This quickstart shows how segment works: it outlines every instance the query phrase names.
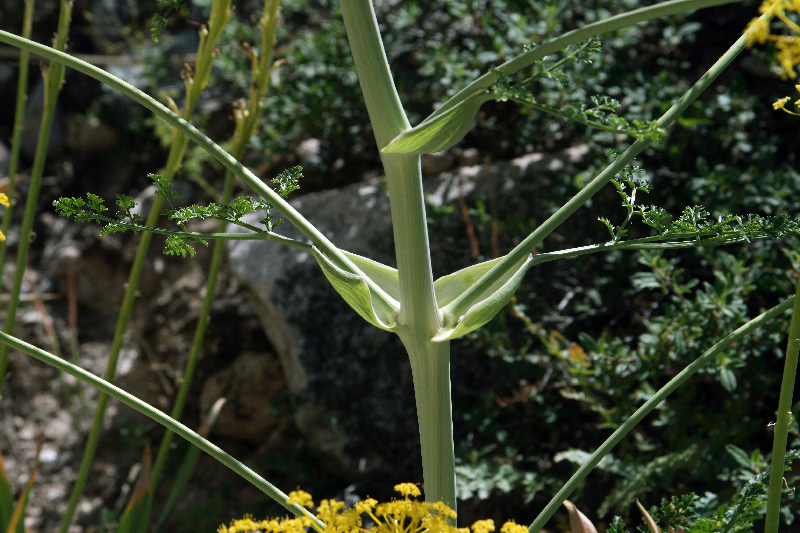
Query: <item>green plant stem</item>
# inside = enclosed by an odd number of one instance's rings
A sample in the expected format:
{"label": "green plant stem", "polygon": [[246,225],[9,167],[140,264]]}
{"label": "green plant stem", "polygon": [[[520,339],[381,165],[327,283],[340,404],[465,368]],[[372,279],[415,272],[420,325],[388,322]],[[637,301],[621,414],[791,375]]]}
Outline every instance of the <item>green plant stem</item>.
{"label": "green plant stem", "polygon": [[[237,121],[231,154],[237,160],[241,159],[261,117],[263,109],[262,100],[266,93],[269,82],[271,56],[275,40],[278,15],[279,0],[265,0],[263,12],[260,22],[261,34],[261,52],[258,60],[253,62],[251,75],[252,79],[246,116]],[[183,373],[181,385],[175,400],[171,414],[173,419],[180,420],[190,389],[194,373],[201,353],[214,298],[218,277],[224,258],[225,243],[219,239],[214,245],[203,302],[198,318],[189,356]],[[151,503],[170,449],[174,433],[167,430],[161,444],[151,472],[151,484],[153,488],[149,495]],[[221,201],[222,205],[228,205],[232,200],[235,182],[235,176],[228,170],[225,176]],[[225,234],[228,222],[220,219],[218,226],[218,234]],[[302,243],[295,243],[308,248],[307,252],[311,254],[311,247]]]}
{"label": "green plant stem", "polygon": [[769,322],[792,307],[797,301],[795,296],[789,298],[738,328],[717,343],[686,367],[648,400],[616,430],[612,434],[585,462],[551,500],[528,528],[530,533],[539,533],[549,519],[584,479],[599,463],[632,429],[673,392],[682,385],[695,373],[717,357],[722,352],[743,338],[757,328]]}
{"label": "green plant stem", "polygon": [[434,343],[418,337],[409,337],[401,334],[400,338],[408,352],[411,365],[420,435],[425,495],[426,500],[432,502],[442,501],[456,511],[455,459],[453,439],[452,406],[450,380],[450,342]]}
{"label": "green plant stem", "polygon": [[276,233],[267,231],[252,225],[239,221],[220,219],[226,228],[229,222],[251,230],[253,233],[230,233],[226,232],[206,233],[170,230],[169,229],[126,222],[101,215],[93,215],[96,221],[124,227],[134,232],[146,232],[165,235],[174,235],[199,240],[264,240],[277,242],[304,252],[313,255],[312,246],[306,243],[295,240]]}
{"label": "green plant stem", "polygon": [[800,277],[797,286],[790,325],[776,420],[774,427],[773,445],[768,490],[767,509],[764,533],[777,533],[779,528],[780,507],[784,478],[784,466],[789,430],[792,420],[792,411],[793,393],[798,365],[798,355],[800,351]]}
{"label": "green plant stem", "polygon": [[[45,82],[44,87],[43,109],[41,121],[22,224],[20,229],[14,277],[3,331],[13,333],[20,296],[31,240],[32,230],[36,215],[37,203],[47,155],[52,124],[59,93],[63,82],[64,66],[52,60],[47,66],[42,67],[42,74]],[[72,0],[62,0],[54,46],[59,51],[65,51],[73,4]],[[9,348],[3,345],[0,349],[0,393],[1,393],[7,367]]]}
{"label": "green plant stem", "polygon": [[633,10],[603,19],[559,36],[515,57],[477,79],[449,99],[439,108],[422,122],[426,122],[444,113],[453,107],[487,90],[502,76],[509,76],[531,65],[549,55],[554,54],[578,42],[631,25],[687,11],[738,2],[743,0],[672,0],[654,5]]}
{"label": "green plant stem", "polygon": [[[123,346],[124,338],[132,314],[140,278],[146,260],[152,233],[144,233],[141,237],[129,276],[108,358],[104,375],[104,380],[109,383],[113,381],[115,376],[119,355]],[[68,504],[60,525],[59,533],[67,533],[70,526],[90,473],[102,430],[104,417],[107,406],[109,396],[101,389],[96,406],[90,431],[85,446],[82,461]],[[163,197],[155,197],[146,221],[146,225],[154,225],[157,221],[163,202]]]}
{"label": "green plant stem", "polygon": [[737,243],[752,242],[761,239],[773,239],[773,236],[756,236],[752,235],[742,236],[732,236],[728,238],[717,239],[713,237],[705,240],[695,240],[700,235],[677,236],[673,238],[687,240],[661,241],[664,236],[654,236],[622,241],[596,244],[550,252],[541,253],[532,255],[531,266],[564,259],[569,259],[600,252],[607,252],[617,250],[668,250],[720,246],[724,246]]}
{"label": "green plant stem", "polygon": [[[604,186],[652,142],[650,139],[636,141],[630,147],[544,222],[500,261],[479,280],[463,293],[443,308],[445,325],[455,324],[460,318],[479,298],[481,294],[506,272],[516,265],[547,236],[554,231]],[[716,78],[738,55],[745,47],[747,40],[743,34],[705,74],[657,121],[658,127],[665,128],[675,120]]]}
{"label": "green plant stem", "polygon": [[[16,179],[22,142],[22,134],[27,95],[29,64],[29,53],[25,51],[20,51],[15,117],[12,132],[12,142],[8,173],[9,180],[6,194],[11,205],[5,209],[2,224],[2,231],[4,235],[8,236],[11,223],[16,190]],[[33,11],[35,0],[25,0],[23,19],[22,37],[29,39],[32,31]],[[3,272],[7,253],[8,242],[3,240],[0,244],[0,272]],[[0,389],[2,386],[4,372],[0,369]]]}
{"label": "green plant stem", "polygon": [[[229,16],[230,8],[230,0],[216,0],[212,7],[208,28],[202,26],[200,30],[200,43],[198,48],[197,71],[194,75],[183,73],[187,91],[182,118],[187,121],[190,117],[210,74],[210,65],[213,61],[213,54],[216,43]],[[119,358],[135,303],[141,275],[145,265],[153,233],[147,232],[141,236],[126,287],[104,375],[106,381],[113,382],[116,372]],[[109,396],[101,392],[99,396],[78,474],[72,489],[68,504],[60,525],[60,533],[67,533],[72,521],[90,473],[101,434]],[[174,129],[166,164],[162,174],[166,180],[171,181],[180,168],[187,145],[186,135],[179,129]],[[145,221],[145,226],[153,227],[157,224],[164,202],[163,196],[155,196]]]}
{"label": "green plant stem", "polygon": [[[397,266],[401,293],[398,334],[407,350],[413,374],[422,453],[425,496],[427,501],[442,501],[456,510],[456,499],[449,366],[449,343],[433,343],[428,341],[442,325],[435,297],[419,155],[381,154],[389,190]],[[384,50],[371,0],[342,0],[341,8],[354,62],[379,150],[410,127],[395,87]]]}
{"label": "green plant stem", "polygon": [[394,300],[379,286],[370,279],[325,236],[295,209],[248,169],[190,123],[150,96],[117,77],[79,59],[54,50],[0,29],[0,41],[31,52],[46,58],[51,59],[98,80],[150,110],[157,116],[181,131],[189,138],[240,179],[284,216],[286,220],[301,231],[315,246],[326,254],[337,266],[362,277],[369,286],[376,301],[386,309],[394,308]]}
{"label": "green plant stem", "polygon": [[73,376],[78,379],[125,404],[156,422],[166,427],[223,464],[228,467],[282,506],[296,516],[306,516],[312,519],[318,527],[324,525],[308,511],[295,504],[287,504],[287,495],[258,474],[194,431],[134,396],[106,381],[77,366],[8,334],[0,332],[0,342]]}
{"label": "green plant stem", "polygon": [[[224,241],[219,240],[214,243],[202,307],[198,319],[188,359],[183,372],[181,384],[170,415],[175,420],[181,419],[186,401],[188,397],[195,370],[200,357],[214,299],[217,280],[223,262],[225,245]],[[151,502],[157,487],[172,444],[174,433],[168,429],[163,438],[151,471],[151,485],[153,489],[149,495]],[[223,193],[223,202],[229,202],[234,188],[234,181],[232,176],[226,176]],[[224,231],[226,225],[225,221],[220,221],[219,227],[220,231]]]}

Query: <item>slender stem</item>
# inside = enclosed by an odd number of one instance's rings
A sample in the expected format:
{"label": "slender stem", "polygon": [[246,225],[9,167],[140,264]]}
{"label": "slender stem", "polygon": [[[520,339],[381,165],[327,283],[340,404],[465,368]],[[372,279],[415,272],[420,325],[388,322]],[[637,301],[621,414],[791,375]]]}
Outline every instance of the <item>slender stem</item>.
{"label": "slender stem", "polygon": [[196,240],[264,240],[278,242],[312,255],[312,246],[306,243],[292,239],[276,233],[264,230],[240,220],[236,221],[229,219],[218,218],[221,222],[225,222],[225,228],[229,222],[251,230],[253,233],[231,233],[225,232],[205,233],[186,231],[179,231],[153,226],[142,225],[118,220],[102,215],[92,214],[95,221],[103,222],[128,229],[134,232],[146,232],[165,235],[173,235]]}
{"label": "slender stem", "polygon": [[427,121],[441,114],[478,93],[484,92],[502,76],[509,76],[547,56],[559,52],[569,46],[584,40],[631,25],[687,11],[738,2],[743,0],[672,0],[651,6],[638,9],[603,19],[559,36],[517,56],[482,76],[457,93],[427,118],[423,122]]}
{"label": "slender stem", "polygon": [[743,325],[721,340],[686,367],[648,400],[616,430],[612,434],[585,462],[551,500],[528,528],[530,533],[539,533],[549,519],[584,479],[599,463],[640,421],[693,375],[711,361],[715,360],[719,353],[727,349],[757,328],[772,320],[792,307],[796,301],[796,297],[791,297]]}
{"label": "slender stem", "polygon": [[79,367],[10,335],[0,332],[0,342],[71,375],[85,383],[96,388],[106,395],[112,397],[166,427],[223,464],[228,467],[282,506],[296,516],[306,516],[312,519],[317,526],[325,526],[305,509],[295,504],[287,504],[288,496],[257,473],[191,429],[127,392]]}
{"label": "slender stem", "polygon": [[[137,295],[140,277],[146,261],[150,243],[153,234],[148,232],[142,235],[126,285],[126,289],[121,306],[104,374],[104,380],[111,383],[115,377],[119,356],[122,349],[125,335],[133,310]],[[67,533],[70,526],[89,476],[101,434],[109,396],[101,390],[94,413],[92,424],[85,446],[80,468],[65,512],[60,525],[59,533]],[[163,197],[154,197],[146,222],[147,225],[153,226],[157,221],[163,202]]]}
{"label": "slender stem", "polygon": [[[220,26],[226,24],[230,9],[230,0],[216,0],[212,6],[209,28],[201,27],[197,66],[197,72],[194,76],[184,73],[186,89],[186,99],[182,115],[183,120],[191,118],[192,112],[208,79],[210,66],[205,66],[213,61],[213,51],[216,41],[222,30]],[[153,233],[147,232],[142,234],[129,275],[104,374],[104,379],[109,382],[113,382],[117,370],[118,362],[137,296],[140,278],[147,260],[148,253]],[[60,533],[67,533],[86,485],[96,453],[102,431],[104,417],[108,401],[108,395],[100,392],[78,474],[72,489],[68,505],[60,524]],[[171,181],[180,168],[187,144],[186,135],[177,127],[172,133],[172,139],[166,165],[162,173],[166,180]],[[159,219],[165,197],[157,196],[153,199],[144,226],[155,227]]]}
{"label": "slender stem", "polygon": [[[22,133],[27,95],[29,64],[29,53],[24,50],[20,52],[15,117],[12,132],[12,143],[8,173],[9,180],[6,194],[12,206],[5,209],[2,224],[2,231],[4,235],[8,235],[11,222],[16,190],[16,179],[22,142]],[[25,0],[23,20],[22,37],[30,38],[32,28],[34,0]],[[8,242],[4,240],[0,244],[0,272],[4,271],[5,260],[7,254]],[[0,370],[0,383],[2,383],[4,371]]]}
{"label": "slender stem", "polygon": [[[248,107],[249,113],[242,121],[242,126],[235,131],[231,155],[238,160],[241,159],[260,119],[263,108],[260,103],[266,92],[269,81],[269,64],[274,43],[279,0],[265,0],[264,11],[261,19],[262,39],[261,60],[254,66]],[[180,420],[190,389],[194,372],[200,357],[207,328],[210,318],[218,277],[224,258],[225,243],[219,239],[214,245],[203,302],[200,312],[188,359],[183,373],[181,385],[173,405],[171,417],[176,420]],[[151,474],[151,482],[153,489],[157,486],[170,449],[174,433],[167,431],[160,446]],[[225,176],[222,195],[220,202],[224,205],[230,204],[234,191],[235,177],[229,170]],[[218,234],[226,236],[228,221],[219,219]],[[311,247],[302,243],[296,243],[305,245],[311,254]],[[153,499],[154,489],[149,493]]]}
{"label": "slender stem", "polygon": [[779,528],[780,506],[784,477],[784,464],[789,431],[793,416],[791,411],[793,399],[793,393],[798,365],[798,356],[800,352],[800,280],[798,280],[790,325],[776,420],[774,428],[773,445],[768,489],[767,510],[765,524],[765,533],[777,533]]}
{"label": "slender stem", "polygon": [[[199,315],[188,359],[183,372],[181,384],[170,415],[176,421],[181,419],[184,407],[189,394],[195,370],[200,357],[214,299],[218,275],[221,268],[224,256],[225,244],[223,240],[217,240],[214,245],[202,307]],[[174,432],[167,430],[160,445],[151,473],[151,485],[153,489],[149,494],[149,498],[153,498],[169,453],[173,439]],[[225,181],[222,201],[226,203],[230,201],[234,187],[234,179],[229,174]],[[219,221],[219,230],[224,231],[227,224],[223,221]]]}
{"label": "slender stem", "polygon": [[[443,309],[445,324],[450,325],[455,323],[485,290],[518,262],[582,206],[651,143],[650,139],[638,140],[544,222],[532,233],[511,251],[478,281]],[[658,126],[664,128],[674,121],[716,78],[738,55],[745,47],[747,40],[743,34],[721,57],[658,121]]]}
{"label": "slender stem", "polygon": [[[46,160],[52,125],[59,93],[63,82],[64,68],[60,63],[52,61],[42,69],[44,80],[44,98],[42,115],[23,219],[19,234],[17,254],[13,284],[10,290],[10,299],[6,312],[6,319],[3,330],[8,333],[13,333],[23,280],[27,264],[33,226],[36,218],[38,198]],[[73,4],[72,0],[62,0],[54,46],[57,50],[65,50]],[[7,366],[9,347],[3,345],[0,349],[0,393],[2,389]]]}
{"label": "slender stem", "polygon": [[[706,247],[721,246],[745,242],[752,242],[760,238],[752,235],[732,236],[720,239],[713,238],[702,240],[696,240],[687,235],[686,240],[679,240],[660,242],[662,235],[630,240],[597,244],[532,255],[531,266],[562,259],[568,259],[599,252],[607,252],[617,250],[667,250]],[[774,237],[765,236],[761,238],[770,239]]]}

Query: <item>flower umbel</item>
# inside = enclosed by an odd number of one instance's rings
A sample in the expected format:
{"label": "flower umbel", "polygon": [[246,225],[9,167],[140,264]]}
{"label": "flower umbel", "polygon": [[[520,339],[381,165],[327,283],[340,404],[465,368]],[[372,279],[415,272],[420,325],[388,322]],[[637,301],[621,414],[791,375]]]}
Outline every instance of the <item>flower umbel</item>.
{"label": "flower umbel", "polygon": [[[791,115],[800,116],[800,112],[795,112],[790,110],[785,107],[787,103],[792,99],[788,96],[778,100],[773,103],[773,108],[776,110],[781,110]],[[794,102],[794,106],[800,109],[800,98]],[[794,86],[800,93],[800,84]]]}
{"label": "flower umbel", "polygon": [[800,26],[791,19],[788,14],[793,13],[800,14],[800,0],[765,0],[759,8],[760,12],[777,18],[793,31],[795,35],[776,35],[771,32],[769,22],[760,18],[756,18],[751,21],[744,32],[748,39],[747,46],[772,42],[778,51],[776,56],[781,68],[779,75],[785,79],[796,79],[795,67],[800,63]]}
{"label": "flower umbel", "polygon": [[[317,518],[325,524],[324,533],[470,533],[470,529],[453,526],[457,514],[441,501],[433,503],[415,500],[421,493],[418,485],[410,483],[400,483],[393,488],[404,498],[381,503],[371,498],[365,499],[346,509],[343,502],[335,500],[323,500],[317,508]],[[307,533],[314,525],[309,517],[275,519],[256,521],[251,515],[246,515],[241,519],[235,520],[228,526],[221,525],[218,529],[218,533]],[[288,501],[309,508],[314,505],[310,495],[302,491],[295,491],[290,494]],[[481,520],[472,525],[472,533],[492,533],[495,529],[494,522],[490,520]],[[505,523],[501,529],[501,533],[527,533],[527,528],[510,521]]]}

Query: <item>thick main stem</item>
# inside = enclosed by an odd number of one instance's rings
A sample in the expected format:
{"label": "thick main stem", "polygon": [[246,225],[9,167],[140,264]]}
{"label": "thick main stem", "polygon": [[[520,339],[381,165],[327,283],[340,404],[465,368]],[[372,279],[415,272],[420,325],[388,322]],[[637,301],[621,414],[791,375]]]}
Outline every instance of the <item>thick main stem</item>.
{"label": "thick main stem", "polygon": [[456,511],[455,457],[454,450],[450,379],[450,341],[437,343],[410,338],[400,335],[409,354],[415,391],[417,413],[419,425],[425,495],[427,501],[442,501]]}
{"label": "thick main stem", "polygon": [[[441,326],[441,318],[435,298],[419,155],[382,154],[390,198],[396,256],[401,295],[398,333],[408,352],[413,373],[423,459],[423,471],[426,501],[444,501],[455,510],[455,484],[449,368],[449,343],[433,343],[429,340]],[[369,0],[341,0],[341,6],[348,38],[376,140],[379,150],[410,127],[392,79],[372,4]]]}

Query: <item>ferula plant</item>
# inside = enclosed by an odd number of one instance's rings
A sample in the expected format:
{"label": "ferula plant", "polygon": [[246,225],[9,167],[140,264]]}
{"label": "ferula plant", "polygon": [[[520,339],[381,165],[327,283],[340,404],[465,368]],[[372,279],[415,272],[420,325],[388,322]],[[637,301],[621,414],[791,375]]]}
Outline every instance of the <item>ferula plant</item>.
{"label": "ferula plant", "polygon": [[[421,122],[411,124],[395,84],[372,0],[340,0],[343,22],[383,168],[390,203],[395,249],[395,265],[386,265],[341,249],[285,200],[301,174],[293,168],[265,183],[241,162],[244,146],[260,113],[260,80],[268,80],[271,67],[253,55],[255,97],[237,108],[237,129],[231,153],[223,149],[191,123],[196,97],[208,81],[215,44],[232,9],[231,2],[215,1],[208,25],[202,27],[197,66],[185,73],[186,97],[183,110],[164,104],[115,76],[64,52],[64,41],[52,48],[2,30],[0,41],[92,77],[148,109],[174,129],[169,158],[163,170],[153,176],[158,195],[146,220],[139,217],[129,196],[117,198],[118,215],[109,215],[99,195],[61,199],[54,204],[61,214],[103,223],[105,231],[143,231],[107,371],[102,378],[13,336],[13,318],[0,337],[1,343],[50,364],[145,414],[236,471],[298,518],[297,523],[256,526],[269,531],[301,530],[342,531],[345,521],[358,531],[364,514],[380,529],[411,531],[448,531],[455,525],[456,485],[450,372],[451,342],[484,326],[511,300],[525,275],[535,275],[535,266],[543,262],[614,250],[666,250],[778,239],[798,233],[798,221],[787,213],[770,217],[742,214],[713,217],[701,206],[692,206],[676,217],[658,207],[642,205],[637,196],[650,186],[637,178],[633,160],[649,146],[663,139],[665,130],[691,107],[748,45],[774,42],[785,77],[794,78],[798,59],[798,0],[765,1],[757,18],[679,99],[664,107],[662,115],[650,121],[627,120],[617,114],[620,104],[604,95],[558,108],[538,97],[536,81],[559,76],[553,55],[568,61],[584,61],[597,50],[596,38],[631,25],[699,9],[737,3],[733,0],[670,0],[605,17],[553,38],[529,44],[514,57],[469,82]],[[314,259],[334,290],[368,323],[398,337],[406,349],[414,383],[422,459],[424,504],[411,501],[416,491],[403,484],[398,490],[405,498],[385,504],[363,499],[351,511],[329,501],[314,511],[304,497],[289,496],[180,421],[180,406],[169,416],[113,385],[115,362],[127,325],[149,236],[154,232],[168,233],[167,254],[193,255],[193,245],[234,237],[221,226],[219,232],[202,234],[186,231],[186,221],[206,218],[242,225],[252,232],[244,238],[271,240],[299,249]],[[422,186],[420,155],[446,150],[460,141],[472,128],[483,105],[490,101],[512,105],[510,100],[542,113],[631,138],[632,143],[569,199],[502,256],[437,278],[432,270],[425,197]],[[793,309],[775,429],[765,531],[777,532],[800,331],[800,298],[787,294],[787,298],[717,341],[650,397],[581,465],[526,529],[537,533],[588,474],[646,415],[710,361],[767,322],[782,319],[786,310]],[[172,181],[190,141],[206,152],[259,198],[233,200],[228,186],[218,205],[175,207]],[[628,214],[619,227],[604,219],[610,233],[608,241],[577,249],[536,254],[537,247],[610,182],[617,188]],[[264,51],[271,51],[278,3],[265,2]],[[269,213],[274,211],[303,234],[303,241],[286,238]],[[260,208],[268,212],[260,226],[242,223],[242,215]],[[627,239],[630,226],[638,220],[653,231],[650,236]],[[156,227],[162,211],[178,225],[173,230]],[[94,431],[87,445],[85,463],[90,465],[97,443]],[[95,416],[95,428],[102,426],[104,399]],[[518,533],[520,526],[506,524],[501,532]],[[239,522],[220,531],[246,531]],[[490,531],[487,524],[473,526],[474,533]],[[67,531],[70,518],[66,518],[61,531]]]}

